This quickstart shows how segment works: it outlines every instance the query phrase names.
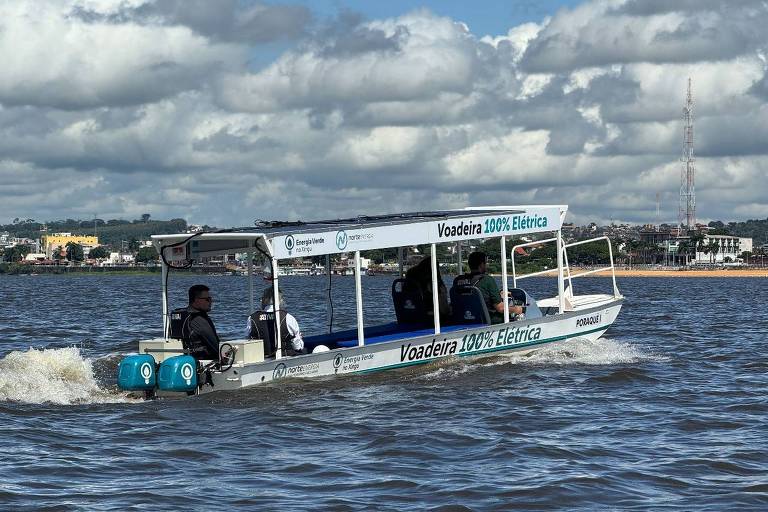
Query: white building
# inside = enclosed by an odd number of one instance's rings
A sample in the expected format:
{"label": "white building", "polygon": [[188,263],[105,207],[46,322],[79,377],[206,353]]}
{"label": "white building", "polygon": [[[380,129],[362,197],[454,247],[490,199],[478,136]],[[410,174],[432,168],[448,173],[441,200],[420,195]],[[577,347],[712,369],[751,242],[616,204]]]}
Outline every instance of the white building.
{"label": "white building", "polygon": [[134,257],[132,254],[116,252],[111,252],[108,259],[100,264],[103,266],[108,265],[112,265],[130,263],[134,263]]}
{"label": "white building", "polygon": [[743,252],[747,251],[751,252],[753,247],[752,238],[745,238],[727,235],[705,235],[703,242],[700,246],[700,250],[697,250],[694,263],[700,264],[717,263],[723,263],[727,261],[736,262]]}

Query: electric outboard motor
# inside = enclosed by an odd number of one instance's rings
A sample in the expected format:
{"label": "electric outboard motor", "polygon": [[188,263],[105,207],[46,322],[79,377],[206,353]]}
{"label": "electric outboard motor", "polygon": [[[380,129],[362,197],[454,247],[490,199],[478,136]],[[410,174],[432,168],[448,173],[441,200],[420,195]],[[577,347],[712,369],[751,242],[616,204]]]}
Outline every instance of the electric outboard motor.
{"label": "electric outboard motor", "polygon": [[134,354],[126,357],[120,362],[118,376],[118,386],[122,389],[128,391],[149,391],[154,389],[156,385],[156,365],[155,360],[150,354]]}
{"label": "electric outboard motor", "polygon": [[192,356],[186,355],[179,355],[164,360],[161,364],[158,377],[158,388],[163,391],[188,392],[194,391],[197,387],[198,382],[197,377],[197,362]]}

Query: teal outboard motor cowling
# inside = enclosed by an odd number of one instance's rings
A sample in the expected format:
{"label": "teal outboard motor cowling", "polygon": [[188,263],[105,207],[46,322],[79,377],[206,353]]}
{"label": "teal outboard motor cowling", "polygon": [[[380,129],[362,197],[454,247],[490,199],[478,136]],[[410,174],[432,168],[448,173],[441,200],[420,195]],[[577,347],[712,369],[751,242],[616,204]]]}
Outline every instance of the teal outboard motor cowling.
{"label": "teal outboard motor cowling", "polygon": [[118,386],[122,389],[128,391],[146,391],[153,390],[156,385],[156,364],[154,358],[148,354],[134,354],[126,357],[120,362],[118,374]]}
{"label": "teal outboard motor cowling", "polygon": [[158,379],[158,385],[159,389],[164,391],[185,392],[194,391],[197,387],[197,362],[192,356],[186,355],[179,355],[164,360],[161,364]]}

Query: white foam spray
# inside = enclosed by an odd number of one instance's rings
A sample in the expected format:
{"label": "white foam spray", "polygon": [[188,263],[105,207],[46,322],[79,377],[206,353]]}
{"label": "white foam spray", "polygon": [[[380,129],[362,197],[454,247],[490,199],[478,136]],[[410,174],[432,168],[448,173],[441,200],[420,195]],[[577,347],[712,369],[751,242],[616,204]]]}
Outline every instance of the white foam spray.
{"label": "white foam spray", "polygon": [[629,364],[650,361],[663,361],[669,358],[650,353],[643,349],[630,343],[618,341],[610,338],[600,338],[596,340],[591,340],[583,338],[578,338],[546,345],[526,354],[506,354],[501,357],[507,361],[502,361],[501,364],[512,363],[539,365],[602,365]]}
{"label": "white foam spray", "polygon": [[[629,364],[650,361],[667,361],[669,357],[653,354],[638,346],[608,338],[600,338],[596,340],[577,338],[562,342],[552,343],[523,352],[489,355],[489,357],[478,360],[470,360],[454,358],[430,364],[432,370],[418,377],[427,380],[462,374],[488,366],[511,365],[549,366],[556,365],[602,365]],[[436,364],[437,368],[431,365]]]}
{"label": "white foam spray", "polygon": [[26,403],[81,404],[92,403],[102,403],[131,401],[126,395],[102,389],[94,377],[92,360],[83,357],[77,347],[42,349],[31,348],[27,351],[12,351],[0,360],[0,401],[8,401]]}

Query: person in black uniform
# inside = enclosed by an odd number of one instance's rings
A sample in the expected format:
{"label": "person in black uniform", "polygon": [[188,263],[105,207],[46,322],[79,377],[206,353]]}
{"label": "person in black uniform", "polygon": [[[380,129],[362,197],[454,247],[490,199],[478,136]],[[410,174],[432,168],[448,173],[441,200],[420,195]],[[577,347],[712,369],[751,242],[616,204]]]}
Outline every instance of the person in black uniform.
{"label": "person in black uniform", "polygon": [[212,297],[207,286],[199,284],[190,287],[188,293],[189,303],[187,308],[188,316],[184,324],[182,334],[185,345],[191,355],[199,360],[219,360],[219,339],[214,325],[208,314],[212,307]]}

